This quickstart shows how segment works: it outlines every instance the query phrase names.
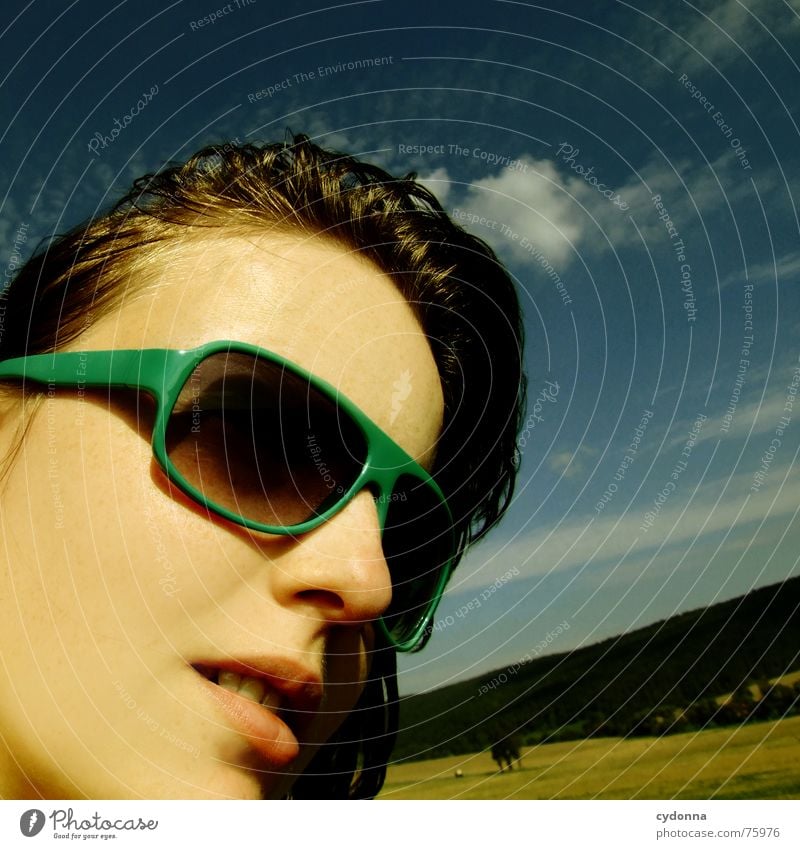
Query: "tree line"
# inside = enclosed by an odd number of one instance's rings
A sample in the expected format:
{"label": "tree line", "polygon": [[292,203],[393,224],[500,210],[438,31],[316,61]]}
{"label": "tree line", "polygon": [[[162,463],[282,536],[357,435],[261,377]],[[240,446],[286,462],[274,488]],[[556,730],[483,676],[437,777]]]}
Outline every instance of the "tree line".
{"label": "tree line", "polygon": [[800,667],[800,577],[777,584],[757,589],[741,597],[676,616],[581,649],[536,658],[516,668],[512,676],[499,669],[482,677],[400,700],[400,730],[394,758],[421,759],[488,749],[510,733],[518,733],[527,745],[599,735],[618,736],[666,733],[788,715],[798,710],[798,689],[768,682]]}

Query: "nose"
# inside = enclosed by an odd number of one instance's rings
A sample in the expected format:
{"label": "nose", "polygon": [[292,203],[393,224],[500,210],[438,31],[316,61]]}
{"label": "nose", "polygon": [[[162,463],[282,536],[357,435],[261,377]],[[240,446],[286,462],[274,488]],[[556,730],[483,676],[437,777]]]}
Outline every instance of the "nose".
{"label": "nose", "polygon": [[392,595],[391,576],[383,553],[378,516],[374,497],[364,489],[343,509],[327,522],[314,530],[297,538],[284,556],[273,562],[270,572],[273,596],[283,606],[294,609],[310,617],[336,624],[361,624],[377,619],[388,608]]}

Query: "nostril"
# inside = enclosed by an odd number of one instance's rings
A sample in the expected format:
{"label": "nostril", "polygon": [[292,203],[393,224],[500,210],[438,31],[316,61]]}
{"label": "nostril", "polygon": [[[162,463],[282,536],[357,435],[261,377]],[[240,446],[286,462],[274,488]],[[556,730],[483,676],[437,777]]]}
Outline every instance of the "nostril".
{"label": "nostril", "polygon": [[326,608],[332,611],[339,611],[343,610],[345,606],[345,601],[338,592],[316,589],[310,589],[299,592],[296,596],[311,605]]}

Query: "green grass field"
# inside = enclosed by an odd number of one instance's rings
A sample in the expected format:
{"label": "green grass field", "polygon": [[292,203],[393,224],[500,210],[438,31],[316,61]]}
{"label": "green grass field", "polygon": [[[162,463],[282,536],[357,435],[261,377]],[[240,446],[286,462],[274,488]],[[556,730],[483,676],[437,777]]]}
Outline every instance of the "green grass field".
{"label": "green grass field", "polygon": [[[537,746],[524,750],[521,768],[500,775],[488,752],[390,766],[381,799],[666,799],[673,798],[696,799],[777,799],[800,798],[800,716],[781,720],[656,738],[605,738]],[[463,777],[455,778],[456,769],[462,769]]]}

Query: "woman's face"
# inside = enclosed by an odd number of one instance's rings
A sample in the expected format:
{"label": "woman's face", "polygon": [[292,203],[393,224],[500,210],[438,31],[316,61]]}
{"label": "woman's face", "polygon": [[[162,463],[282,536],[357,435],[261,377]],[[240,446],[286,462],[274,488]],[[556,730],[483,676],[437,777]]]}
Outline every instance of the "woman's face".
{"label": "woman's face", "polygon": [[[373,629],[362,622],[378,617],[391,598],[390,580],[382,553],[374,498],[365,489],[327,524],[297,538],[257,534],[212,515],[172,487],[153,460],[149,443],[150,406],[133,392],[60,390],[50,393],[32,421],[0,494],[0,743],[0,796],[8,798],[258,798],[284,795],[317,746],[329,737],[361,693]],[[388,278],[370,264],[323,240],[275,234],[252,237],[218,236],[174,245],[134,295],[87,330],[69,349],[190,348],[219,338],[243,341],[275,351],[336,386],[420,462],[429,465],[442,419],[442,393],[431,351],[411,309]],[[276,709],[294,708],[313,718],[284,724],[267,714],[247,733],[253,711],[225,695],[198,670],[208,673],[251,673],[250,694]],[[9,453],[20,422],[20,402],[13,398],[1,407],[0,452]]]}

